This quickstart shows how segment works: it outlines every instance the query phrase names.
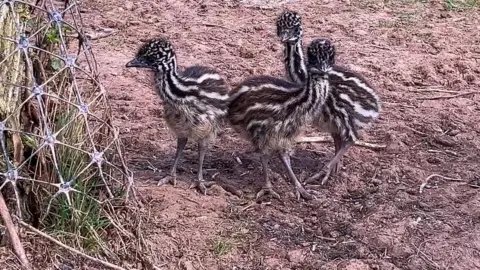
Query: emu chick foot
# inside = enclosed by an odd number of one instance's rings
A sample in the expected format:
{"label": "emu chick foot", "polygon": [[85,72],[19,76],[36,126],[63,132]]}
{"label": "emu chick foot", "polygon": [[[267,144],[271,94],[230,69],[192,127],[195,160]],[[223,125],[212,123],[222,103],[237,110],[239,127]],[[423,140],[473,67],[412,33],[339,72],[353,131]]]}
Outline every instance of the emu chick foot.
{"label": "emu chick foot", "polygon": [[263,187],[256,195],[256,200],[257,200],[262,197],[268,194],[269,194],[273,197],[279,200],[281,199],[280,195],[271,188],[273,187]]}
{"label": "emu chick foot", "polygon": [[176,184],[176,175],[170,175],[170,174],[162,178],[158,181],[157,186],[161,186],[167,184],[167,183],[171,183],[175,188]]}
{"label": "emu chick foot", "polygon": [[207,189],[216,184],[216,182],[212,181],[203,181],[195,180],[189,187],[190,189],[195,188],[199,190],[202,194],[207,195]]}
{"label": "emu chick foot", "polygon": [[304,182],[304,185],[309,184],[316,181],[322,177],[323,175],[323,177],[320,183],[322,184],[320,185],[325,185],[332,174],[333,173],[334,174],[336,170],[337,166],[335,166],[332,168],[325,166],[321,171],[315,174],[309,178]]}
{"label": "emu chick foot", "polygon": [[313,200],[317,199],[315,195],[313,195],[311,194],[315,192],[311,190],[306,190],[305,188],[301,186],[298,186],[294,189],[296,189],[296,192],[295,192],[297,200],[300,200],[300,198],[304,198],[306,200]]}

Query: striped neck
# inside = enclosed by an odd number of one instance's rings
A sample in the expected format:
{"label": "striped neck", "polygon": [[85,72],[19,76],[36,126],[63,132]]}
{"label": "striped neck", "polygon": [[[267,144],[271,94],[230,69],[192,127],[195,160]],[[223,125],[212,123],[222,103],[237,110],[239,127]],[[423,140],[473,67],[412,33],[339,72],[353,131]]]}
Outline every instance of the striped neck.
{"label": "striped neck", "polygon": [[319,111],[322,107],[326,101],[327,97],[330,92],[330,84],[328,80],[328,76],[327,73],[319,74],[321,73],[309,73],[304,87],[305,87],[309,97],[309,101],[307,102],[308,106],[307,108],[310,113],[315,113]]}
{"label": "striped neck", "polygon": [[302,46],[302,39],[300,39],[295,43],[286,43],[284,50],[284,58],[285,66],[287,74],[291,81],[302,84],[306,82],[308,77],[307,72],[307,68],[305,62]]}
{"label": "striped neck", "polygon": [[297,111],[301,115],[308,114],[313,115],[320,111],[322,107],[325,102],[330,89],[330,85],[326,74],[309,74],[306,79],[301,91],[296,93],[298,94],[295,97],[289,101],[284,105],[289,107],[292,106],[292,110]]}
{"label": "striped neck", "polygon": [[188,85],[184,79],[180,76],[177,71],[177,67],[176,58],[172,57],[167,63],[163,63],[159,65],[156,74],[157,86],[157,90],[164,101],[169,102],[180,102],[185,99],[191,94],[190,92],[195,86]]}

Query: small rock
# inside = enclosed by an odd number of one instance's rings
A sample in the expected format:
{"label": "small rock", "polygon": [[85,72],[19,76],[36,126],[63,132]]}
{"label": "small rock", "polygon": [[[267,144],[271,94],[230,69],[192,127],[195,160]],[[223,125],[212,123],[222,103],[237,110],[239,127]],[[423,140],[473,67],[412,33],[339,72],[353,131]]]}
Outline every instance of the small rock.
{"label": "small rock", "polygon": [[184,263],[183,261],[183,266],[185,270],[194,270],[193,263],[190,261],[185,261]]}
{"label": "small rock", "polygon": [[63,270],[73,270],[74,268],[73,264],[68,262],[66,263],[59,264],[61,265],[58,268],[58,269]]}
{"label": "small rock", "polygon": [[401,269],[397,267],[392,263],[380,260],[381,261],[373,260],[367,260],[367,261],[370,265],[372,270],[399,270]]}
{"label": "small rock", "polygon": [[242,58],[248,59],[255,58],[255,54],[252,52],[242,47],[240,50],[239,55]]}
{"label": "small rock", "polygon": [[452,139],[445,137],[434,137],[433,140],[437,143],[443,146],[450,147],[452,147],[456,145],[456,144]]}
{"label": "small rock", "polygon": [[222,48],[218,49],[218,51],[220,55],[224,55],[228,54],[228,52],[225,48]]}
{"label": "small rock", "polygon": [[371,181],[373,185],[378,186],[382,184],[382,180],[377,178],[373,178]]}
{"label": "small rock", "polygon": [[452,136],[455,136],[461,133],[461,131],[457,129],[455,129],[450,131],[449,130],[448,135]]}
{"label": "small rock", "polygon": [[212,196],[218,196],[225,195],[226,193],[226,192],[221,186],[217,185],[213,185],[207,192],[208,193]]}
{"label": "small rock", "polygon": [[134,9],[134,5],[133,2],[128,1],[128,2],[125,3],[125,6],[126,10],[132,11]]}
{"label": "small rock", "polygon": [[356,259],[353,259],[346,262],[339,264],[337,269],[342,270],[369,270],[371,269],[368,264],[365,263],[360,260]]}
{"label": "small rock", "polygon": [[367,31],[361,30],[357,30],[354,32],[358,35],[363,36],[368,36],[369,35]]}
{"label": "small rock", "polygon": [[293,250],[288,252],[288,260],[293,263],[302,263],[305,259],[305,257],[302,250]]}
{"label": "small rock", "polygon": [[118,28],[119,24],[118,22],[114,20],[107,19],[103,21],[103,24],[108,27],[111,28]]}
{"label": "small rock", "polygon": [[464,76],[464,78],[469,84],[473,84],[477,79],[478,78],[474,75],[472,74],[468,74]]}
{"label": "small rock", "polygon": [[341,236],[341,234],[337,231],[332,231],[329,233],[332,238],[337,238]]}
{"label": "small rock", "polygon": [[279,269],[282,265],[281,261],[279,259],[275,258],[267,257],[266,259],[265,257],[264,263],[266,267],[266,269]]}
{"label": "small rock", "polygon": [[442,163],[442,162],[439,158],[435,157],[429,157],[428,159],[427,157],[427,162],[431,164],[435,164],[437,165]]}
{"label": "small rock", "polygon": [[473,179],[470,182],[469,180],[469,184],[472,188],[476,188],[480,187],[480,175],[475,175]]}

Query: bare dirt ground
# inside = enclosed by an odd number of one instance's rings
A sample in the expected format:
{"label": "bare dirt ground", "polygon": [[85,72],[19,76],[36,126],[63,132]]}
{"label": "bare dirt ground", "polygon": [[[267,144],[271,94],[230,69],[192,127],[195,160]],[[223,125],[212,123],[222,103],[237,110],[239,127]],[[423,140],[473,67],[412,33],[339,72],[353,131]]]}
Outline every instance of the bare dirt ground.
{"label": "bare dirt ground", "polygon": [[[355,1],[319,0],[291,1],[267,1],[260,9],[257,1],[189,1],[124,1],[89,0],[83,4],[86,27],[92,31],[108,28],[119,29],[117,35],[95,41],[94,48],[117,118],[141,195],[150,201],[151,218],[145,229],[146,237],[154,252],[152,259],[159,269],[462,269],[480,269],[480,124],[479,76],[480,72],[480,18],[478,7],[461,11],[447,8],[445,4],[462,1],[390,1],[368,0]],[[232,85],[249,76],[261,74],[283,76],[282,46],[275,38],[275,18],[285,8],[298,11],[303,16],[306,45],[315,37],[328,37],[336,43],[339,63],[360,72],[376,86],[384,103],[382,116],[364,135],[364,140],[387,144],[388,148],[378,151],[354,146],[344,159],[341,172],[325,186],[317,189],[321,194],[316,202],[296,201],[278,158],[271,159],[272,169],[276,174],[274,185],[283,199],[256,203],[254,197],[262,182],[261,164],[250,145],[228,129],[216,142],[205,159],[206,178],[233,185],[244,193],[240,198],[214,187],[206,197],[187,187],[197,171],[196,145],[188,144],[179,173],[179,186],[157,187],[154,179],[170,168],[175,150],[175,140],[169,133],[162,118],[162,103],[152,89],[152,75],[143,70],[127,69],[123,65],[133,57],[142,40],[165,35],[175,44],[180,66],[200,64],[218,68]],[[298,144],[292,160],[295,172],[315,173],[333,155],[333,143]],[[420,194],[420,185],[433,173],[457,179],[451,181],[434,176]],[[473,91],[477,93],[448,97]],[[318,135],[313,129],[306,134]]]}

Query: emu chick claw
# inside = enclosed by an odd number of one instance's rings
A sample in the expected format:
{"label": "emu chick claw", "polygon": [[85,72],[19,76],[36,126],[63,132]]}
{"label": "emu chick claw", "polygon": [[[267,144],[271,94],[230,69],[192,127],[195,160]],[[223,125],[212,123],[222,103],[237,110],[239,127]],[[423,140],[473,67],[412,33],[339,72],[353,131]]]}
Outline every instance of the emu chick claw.
{"label": "emu chick claw", "polygon": [[196,188],[202,193],[202,194],[207,195],[207,189],[216,184],[214,181],[207,181],[209,182],[203,181],[197,181],[199,180],[192,182],[190,186],[189,185],[189,189]]}
{"label": "emu chick claw", "polygon": [[300,200],[301,197],[305,199],[306,200],[315,200],[317,199],[316,196],[311,194],[312,191],[312,193],[315,191],[308,190],[308,191],[302,187],[296,187],[296,194],[297,200]]}
{"label": "emu chick claw", "polygon": [[161,186],[167,184],[167,183],[171,183],[175,188],[176,184],[176,175],[168,175],[162,178],[158,181],[157,186]]}
{"label": "emu chick claw", "polygon": [[270,187],[265,187],[256,194],[256,200],[257,200],[262,197],[268,194],[269,194],[273,197],[279,200],[281,199],[280,195],[276,192]]}
{"label": "emu chick claw", "polygon": [[321,181],[321,185],[325,185],[330,177],[332,173],[333,170],[333,172],[335,171],[337,167],[332,168],[326,167],[319,172],[307,179],[304,183],[304,185],[309,184],[318,180],[323,174],[323,177]]}

